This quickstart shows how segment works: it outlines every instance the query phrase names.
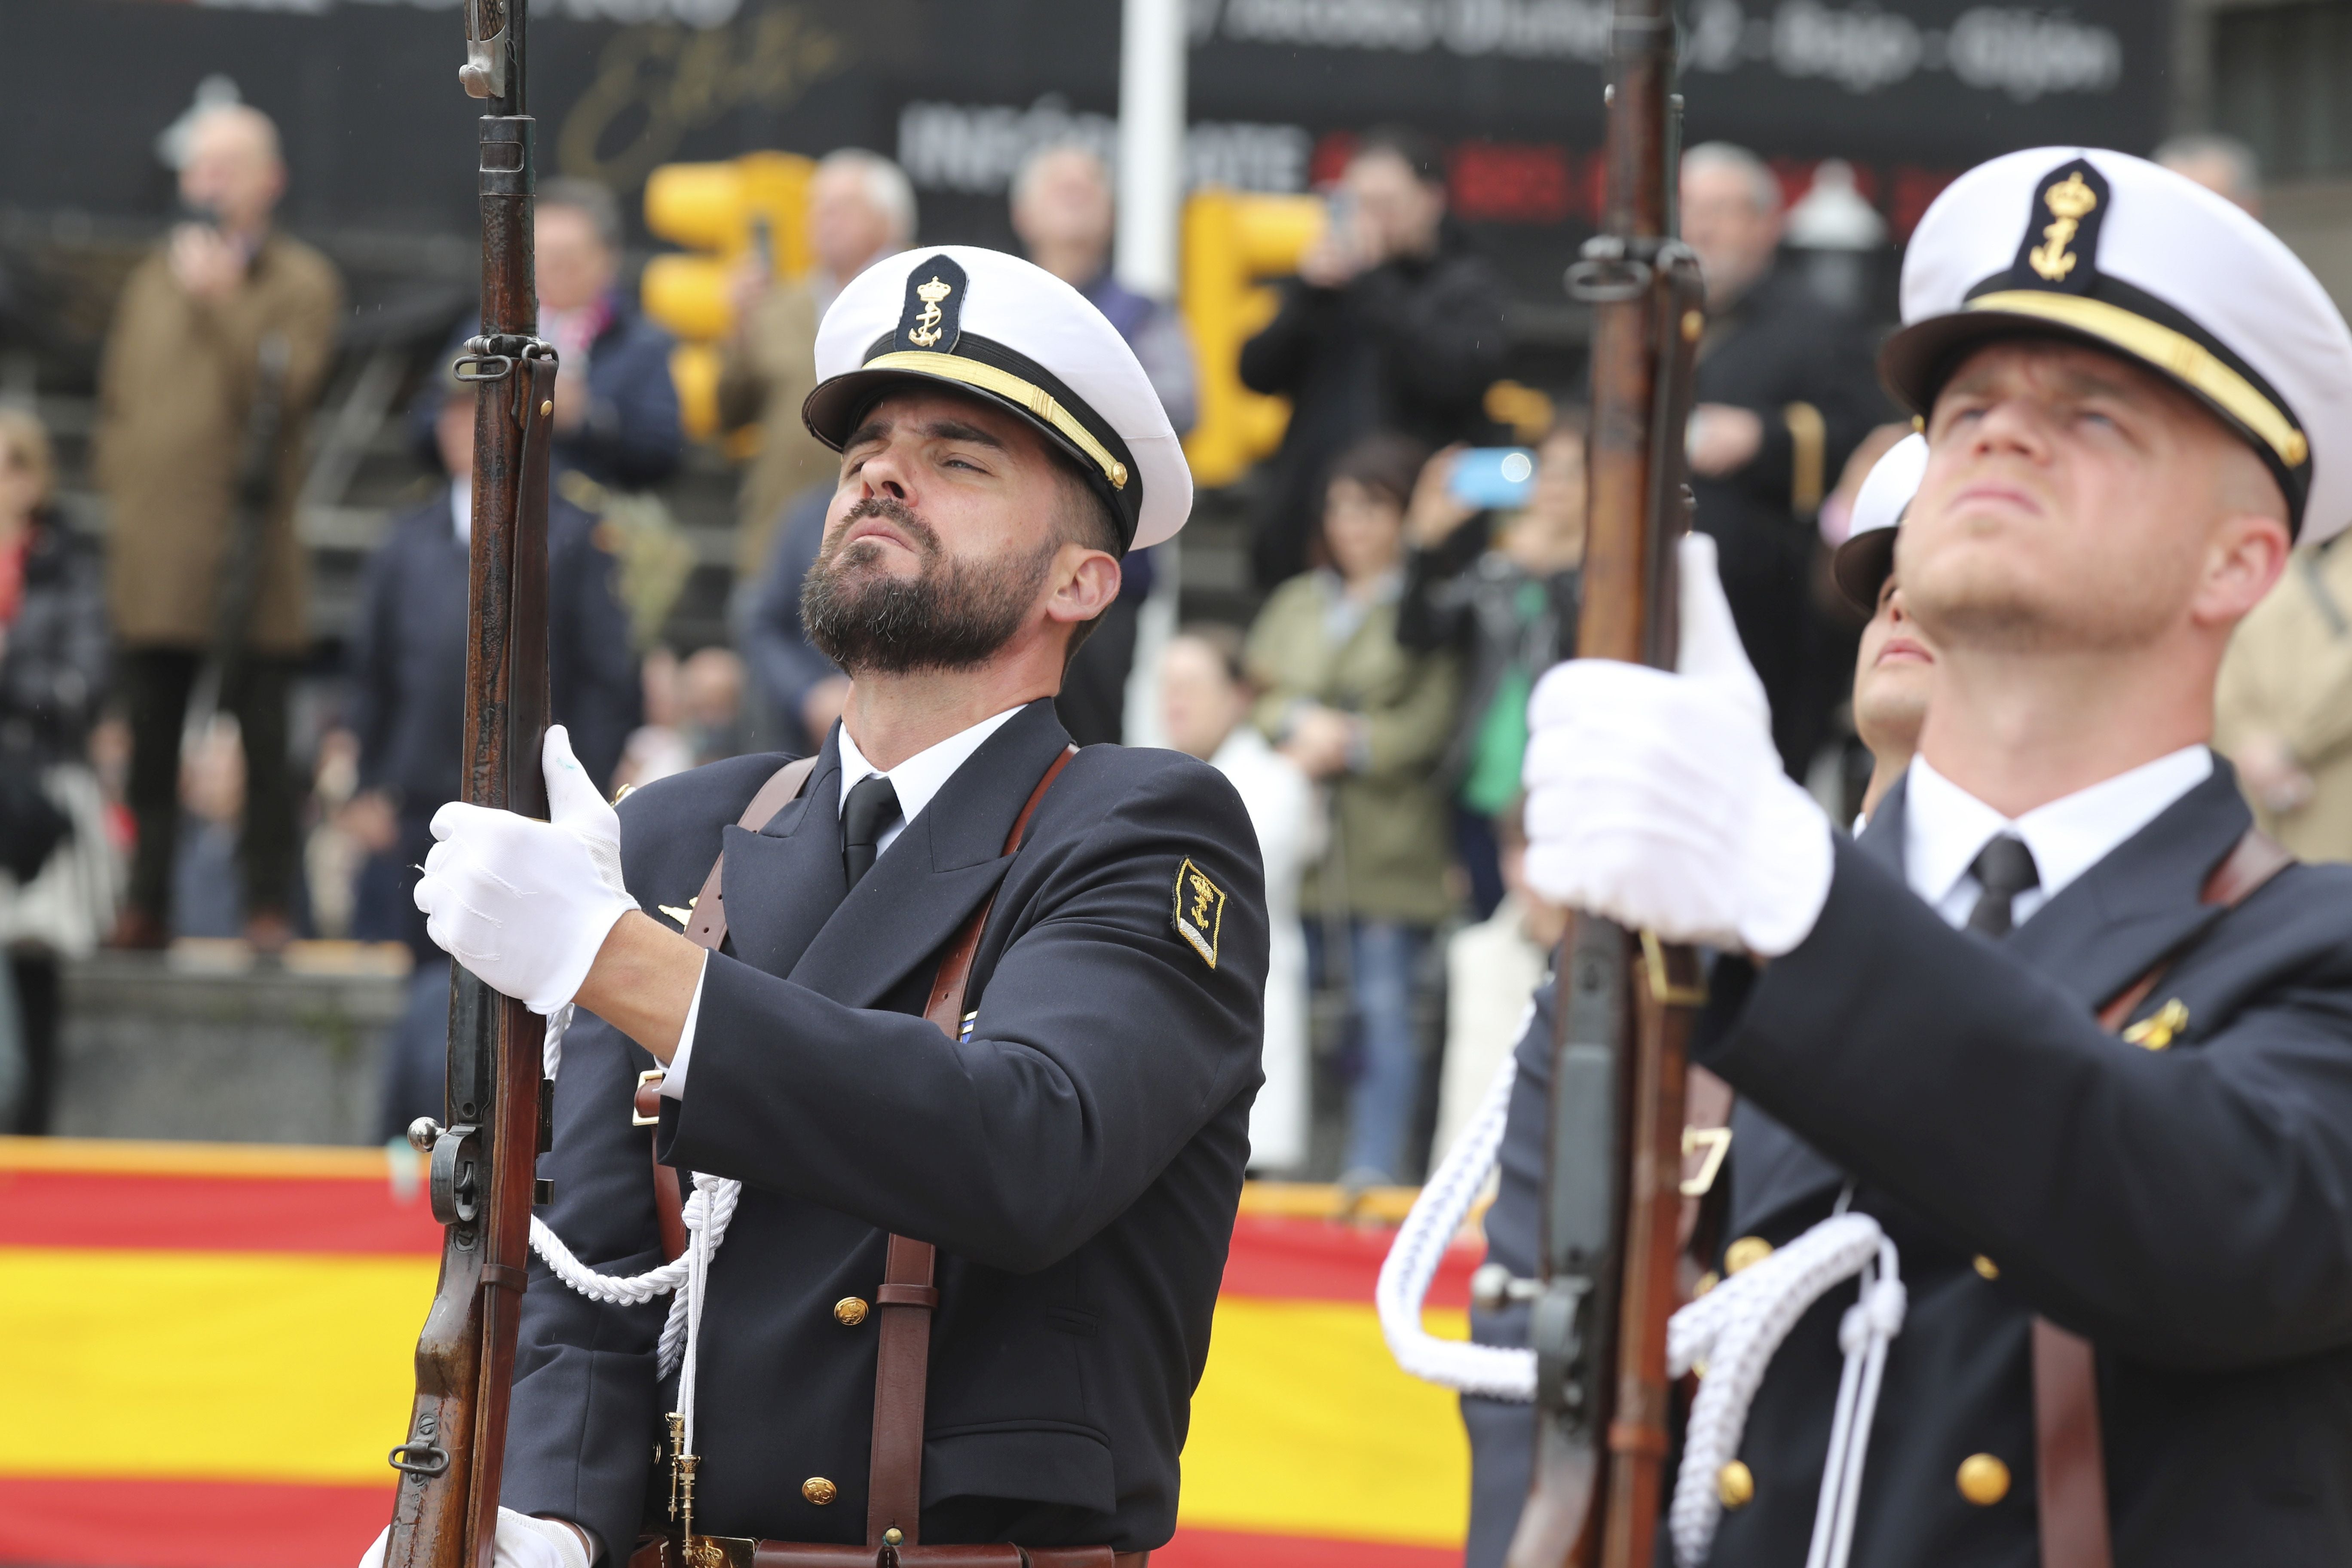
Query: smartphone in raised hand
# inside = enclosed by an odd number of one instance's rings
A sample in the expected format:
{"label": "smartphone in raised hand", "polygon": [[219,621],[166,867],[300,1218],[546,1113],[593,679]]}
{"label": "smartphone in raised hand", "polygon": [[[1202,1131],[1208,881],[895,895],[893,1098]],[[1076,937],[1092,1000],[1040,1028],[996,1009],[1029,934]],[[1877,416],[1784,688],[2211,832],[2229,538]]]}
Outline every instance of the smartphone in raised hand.
{"label": "smartphone in raised hand", "polygon": [[1511,447],[1466,448],[1455,457],[1448,481],[1448,490],[1465,504],[1486,510],[1507,510],[1526,506],[1533,491],[1536,458],[1531,448]]}

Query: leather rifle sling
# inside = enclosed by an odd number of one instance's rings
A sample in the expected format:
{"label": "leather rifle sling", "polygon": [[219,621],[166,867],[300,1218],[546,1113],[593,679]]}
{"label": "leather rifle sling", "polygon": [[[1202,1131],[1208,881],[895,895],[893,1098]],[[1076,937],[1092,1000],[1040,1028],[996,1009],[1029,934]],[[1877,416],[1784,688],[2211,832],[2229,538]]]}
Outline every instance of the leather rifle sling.
{"label": "leather rifle sling", "polygon": [[[792,761],[769,777],[758,789],[738,820],[738,826],[755,833],[799,794],[819,760],[814,755]],[[712,865],[693,904],[684,934],[709,952],[719,950],[728,930],[723,900],[723,850]],[[661,1162],[656,1153],[652,1164],[656,1212],[665,1259],[674,1261],[684,1254],[688,1239],[683,1215],[683,1194],[677,1169]],[[635,1111],[640,1122],[658,1120],[660,1076],[647,1075],[635,1090]]]}
{"label": "leather rifle sling", "polygon": [[[875,1300],[879,1321],[868,1493],[867,1545],[880,1549],[889,1530],[899,1531],[898,1544],[919,1544],[922,1456],[930,1324],[940,1296],[934,1286],[935,1247],[895,1233],[888,1238],[885,1277]],[[992,892],[959,930],[944,953],[923,1014],[953,1042],[961,1038],[971,968],[995,897]],[[1070,746],[1056,755],[1032,792],[1007,835],[1005,856],[1017,853],[1031,818],[1076,749]]]}
{"label": "leather rifle sling", "polygon": [[[2032,1331],[2039,1530],[2042,1568],[2111,1568],[2113,1556],[2094,1348],[2087,1341],[2037,1315]],[[2255,828],[2250,828],[2203,884],[2200,901],[2226,910],[2234,909],[2294,860],[2291,852]],[[2098,1011],[2098,1023],[2110,1033],[2119,1033],[2181,955],[2179,950],[2163,958]]]}

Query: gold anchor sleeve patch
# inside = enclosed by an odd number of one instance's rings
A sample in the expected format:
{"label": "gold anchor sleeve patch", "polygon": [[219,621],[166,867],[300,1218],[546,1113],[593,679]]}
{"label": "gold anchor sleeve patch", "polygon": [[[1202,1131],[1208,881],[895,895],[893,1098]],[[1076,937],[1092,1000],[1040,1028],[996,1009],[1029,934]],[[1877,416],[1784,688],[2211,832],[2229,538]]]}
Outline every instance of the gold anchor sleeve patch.
{"label": "gold anchor sleeve patch", "polygon": [[1226,896],[1188,857],[1179,867],[1174,882],[1172,921],[1174,930],[1213,970],[1218,963],[1218,943]]}

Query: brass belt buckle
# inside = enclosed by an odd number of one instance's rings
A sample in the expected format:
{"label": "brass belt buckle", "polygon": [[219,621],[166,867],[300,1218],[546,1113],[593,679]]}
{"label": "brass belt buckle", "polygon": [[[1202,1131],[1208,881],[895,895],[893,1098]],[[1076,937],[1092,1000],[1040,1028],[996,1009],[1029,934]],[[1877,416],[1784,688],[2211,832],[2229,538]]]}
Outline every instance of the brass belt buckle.
{"label": "brass belt buckle", "polygon": [[[633,1098],[631,1125],[638,1127],[658,1125],[658,1087],[666,1078],[666,1068],[657,1068],[641,1072],[638,1076],[638,1091]],[[656,1113],[649,1116],[643,1113],[637,1107],[646,1097],[643,1091],[649,1086],[655,1088]]]}
{"label": "brass belt buckle", "polygon": [[1680,1183],[1679,1193],[1685,1197],[1705,1196],[1714,1185],[1732,1142],[1732,1129],[1727,1126],[1709,1128],[1685,1126],[1682,1138],[1682,1153],[1685,1159],[1705,1150],[1705,1156],[1698,1173]]}

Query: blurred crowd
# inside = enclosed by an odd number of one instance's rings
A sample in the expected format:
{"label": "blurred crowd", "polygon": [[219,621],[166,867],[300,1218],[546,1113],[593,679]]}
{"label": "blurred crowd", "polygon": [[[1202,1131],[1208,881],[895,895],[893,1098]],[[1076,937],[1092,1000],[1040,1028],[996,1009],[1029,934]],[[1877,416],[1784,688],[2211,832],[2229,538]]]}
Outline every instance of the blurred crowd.
{"label": "blurred crowd", "polygon": [[[1328,198],[1328,222],[1237,366],[1248,387],[1291,401],[1281,448],[1244,486],[1255,618],[1146,636],[1146,605],[1173,586],[1150,551],[1128,559],[1120,603],[1075,659],[1058,708],[1081,744],[1149,732],[1223,771],[1258,827],[1275,930],[1253,1167],[1370,1184],[1410,1180],[1465,1121],[1513,1039],[1564,921],[1525,889],[1518,804],[1528,695],[1545,667],[1575,650],[1586,528],[1589,419],[1568,396],[1507,428],[1489,411],[1508,349],[1505,285],[1448,212],[1444,161],[1427,138],[1393,127],[1360,137]],[[425,378],[405,426],[422,477],[368,561],[357,622],[321,711],[291,711],[310,640],[307,570],[294,520],[307,436],[345,311],[334,268],[272,221],[287,176],[270,121],[232,104],[193,121],[179,174],[184,216],[128,280],[103,356],[91,477],[109,505],[103,541],[62,518],[49,439],[30,413],[0,409],[0,1110],[18,1131],[44,1129],[57,1074],[61,963],[96,952],[229,938],[267,955],[300,938],[400,943],[412,957],[409,1007],[385,1055],[384,1134],[439,1108],[449,973],[408,900],[436,809],[458,794],[475,399],[442,368]],[[624,279],[622,212],[607,189],[567,179],[541,184],[535,243],[541,331],[559,350],[550,549],[552,712],[599,783],[616,791],[747,750],[811,750],[840,717],[847,681],[804,635],[800,586],[821,545],[835,458],[801,426],[818,321],[843,283],[920,235],[914,189],[887,158],[845,148],[817,163],[806,205],[808,275],[780,281],[766,235],[735,279],[717,400],[741,460],[729,643],[680,648],[662,640],[688,560],[661,495],[687,456],[669,336],[638,310]],[[1790,193],[1764,161],[1719,142],[1685,154],[1680,215],[1706,283],[1706,319],[1686,448],[1699,527],[1715,537],[1739,635],[1768,691],[1783,764],[1847,818],[1871,784],[1873,715],[1853,697],[1864,623],[1827,578],[1863,474],[1904,431],[1872,374],[1873,323],[1785,247]],[[2326,547],[2305,551],[2232,652],[2218,730],[2267,826],[2306,858],[2352,857],[2352,568]],[[1135,348],[1180,433],[1195,419],[1197,367],[1181,317],[1114,278],[1111,175],[1091,150],[1055,145],[1032,155],[1012,187],[1011,224],[1032,259],[1089,298]],[[2253,208],[2258,182],[2242,148],[2202,138],[2166,148],[2164,158]]]}

